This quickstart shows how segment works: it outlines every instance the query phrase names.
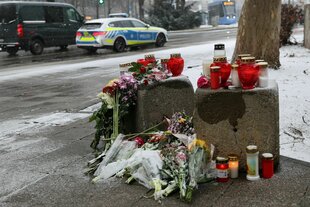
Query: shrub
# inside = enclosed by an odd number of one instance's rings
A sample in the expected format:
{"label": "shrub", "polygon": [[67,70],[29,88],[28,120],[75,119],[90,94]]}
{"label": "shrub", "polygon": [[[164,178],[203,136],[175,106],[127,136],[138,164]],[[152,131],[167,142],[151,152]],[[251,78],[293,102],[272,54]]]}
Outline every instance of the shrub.
{"label": "shrub", "polygon": [[191,29],[200,26],[202,22],[201,13],[199,12],[195,12],[191,11],[192,4],[184,7],[185,8],[181,8],[177,9],[170,4],[166,3],[165,4],[157,5],[153,5],[152,10],[151,8],[149,12],[149,16],[146,20],[149,24],[164,28],[168,30],[172,30]]}
{"label": "shrub", "polygon": [[292,33],[293,26],[298,22],[299,18],[299,11],[297,6],[294,7],[294,6],[287,4],[283,4],[281,10],[281,22],[280,41],[280,45],[295,44],[290,41],[290,37]]}

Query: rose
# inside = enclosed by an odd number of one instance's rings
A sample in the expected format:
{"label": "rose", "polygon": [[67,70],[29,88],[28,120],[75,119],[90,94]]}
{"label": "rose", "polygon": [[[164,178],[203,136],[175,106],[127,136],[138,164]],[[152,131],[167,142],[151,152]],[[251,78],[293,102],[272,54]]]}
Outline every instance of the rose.
{"label": "rose", "polygon": [[137,136],[134,140],[137,144],[140,148],[143,144],[144,146],[144,142],[143,138],[142,138],[138,136],[138,138]]}
{"label": "rose", "polygon": [[206,76],[202,76],[198,79],[197,84],[198,88],[206,88],[210,87],[210,83],[208,79],[207,80]]}
{"label": "rose", "polygon": [[146,73],[146,68],[145,67],[141,67],[140,70],[141,75],[142,74]]}

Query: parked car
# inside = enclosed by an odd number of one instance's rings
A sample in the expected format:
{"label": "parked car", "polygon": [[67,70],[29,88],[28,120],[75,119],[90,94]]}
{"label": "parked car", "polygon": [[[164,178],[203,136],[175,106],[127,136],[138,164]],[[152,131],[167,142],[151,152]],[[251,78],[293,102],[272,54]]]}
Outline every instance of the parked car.
{"label": "parked car", "polygon": [[96,52],[100,48],[112,48],[118,52],[122,52],[128,47],[135,46],[143,44],[154,44],[159,47],[163,47],[168,40],[167,32],[164,28],[152,27],[135,18],[106,18],[104,19],[97,19],[88,21],[80,28],[76,34],[76,41],[77,47],[85,49],[91,52]]}
{"label": "parked car", "polygon": [[72,44],[75,44],[75,34],[79,27],[83,24],[84,19],[71,4],[42,2],[11,2],[7,1],[5,2],[0,2],[0,51],[6,51],[10,54],[16,54],[20,48],[21,49],[26,51],[30,50],[32,54],[37,55],[41,54],[45,47],[58,46],[63,49]]}

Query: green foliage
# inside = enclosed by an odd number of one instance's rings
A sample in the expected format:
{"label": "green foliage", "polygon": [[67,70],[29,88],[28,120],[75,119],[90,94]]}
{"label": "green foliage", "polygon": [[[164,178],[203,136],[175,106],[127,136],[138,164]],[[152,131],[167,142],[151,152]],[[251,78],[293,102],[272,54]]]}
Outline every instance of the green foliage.
{"label": "green foliage", "polygon": [[283,4],[281,10],[281,24],[280,39],[280,43],[281,47],[283,45],[292,44],[291,40],[290,42],[290,37],[292,33],[293,26],[298,22],[299,18],[298,8],[296,5],[295,7],[291,5],[287,4]]}
{"label": "green foliage", "polygon": [[89,120],[90,122],[95,121],[95,127],[96,131],[94,140],[92,141],[91,146],[94,149],[96,149],[100,141],[102,135],[105,138],[110,138],[113,132],[113,109],[108,109],[106,104],[103,101],[102,104],[101,108],[97,111],[93,113]]}
{"label": "green foliage", "polygon": [[171,3],[162,3],[158,5],[153,5],[151,10],[149,12],[149,18],[146,20],[149,24],[167,29],[168,30],[174,30],[191,29],[197,27],[198,27],[202,24],[201,13],[202,12],[195,12],[191,11],[191,8],[193,4],[187,6],[175,8]]}

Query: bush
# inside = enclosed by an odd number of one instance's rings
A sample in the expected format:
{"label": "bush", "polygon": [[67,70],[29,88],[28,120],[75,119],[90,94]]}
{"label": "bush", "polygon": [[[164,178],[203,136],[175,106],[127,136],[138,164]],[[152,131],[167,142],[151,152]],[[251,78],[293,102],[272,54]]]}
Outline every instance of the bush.
{"label": "bush", "polygon": [[281,10],[281,22],[280,41],[280,45],[295,44],[290,41],[290,37],[292,33],[293,26],[298,22],[299,18],[299,11],[297,6],[294,7],[294,6],[286,4],[283,4]]}
{"label": "bush", "polygon": [[149,12],[149,18],[145,21],[152,25],[164,28],[168,30],[174,30],[191,29],[200,26],[202,22],[201,13],[199,12],[194,12],[190,10],[192,6],[193,5],[186,6],[182,9],[178,9],[174,8],[171,4],[167,4],[157,5],[158,6],[153,5],[152,8]]}

